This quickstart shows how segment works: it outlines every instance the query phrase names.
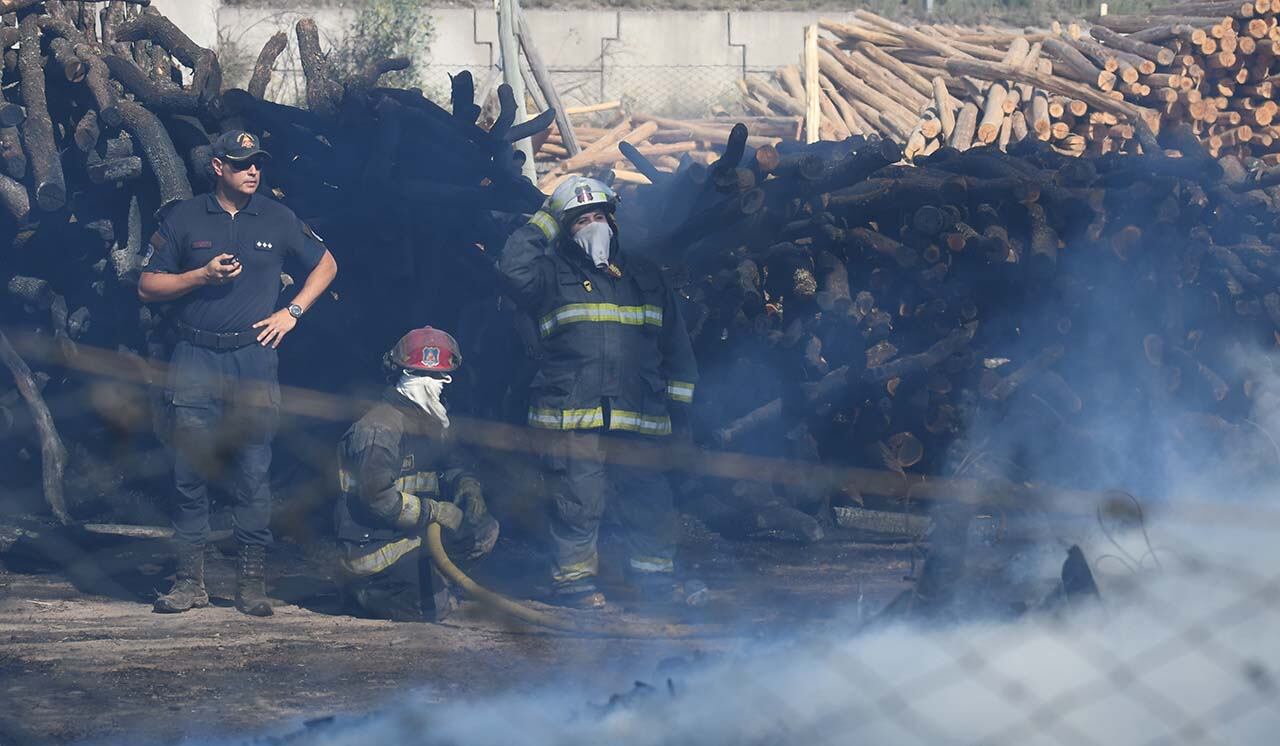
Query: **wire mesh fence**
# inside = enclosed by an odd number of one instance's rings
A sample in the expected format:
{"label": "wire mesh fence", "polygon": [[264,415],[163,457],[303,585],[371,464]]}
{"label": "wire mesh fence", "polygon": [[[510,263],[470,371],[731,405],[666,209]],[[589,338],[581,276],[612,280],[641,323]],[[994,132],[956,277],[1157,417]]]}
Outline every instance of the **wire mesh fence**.
{"label": "wire mesh fence", "polygon": [[[673,675],[672,695],[625,703],[626,717],[668,730],[672,742],[971,744],[1022,746],[1030,744],[1269,744],[1280,715],[1276,676],[1280,666],[1280,552],[1270,539],[1280,519],[1266,498],[1249,502],[1177,501],[1152,506],[1152,523],[1080,518],[1090,507],[1061,522],[1051,515],[1037,547],[1018,546],[1016,531],[971,534],[963,574],[948,578],[945,586],[960,602],[922,627],[864,627],[884,606],[880,598],[868,602],[866,612],[849,608],[854,597],[825,596],[826,610],[799,611],[796,628],[762,633],[747,616],[731,617],[743,639],[762,637],[785,645],[747,648]],[[71,618],[60,599],[21,602],[0,592],[0,629],[25,660],[39,647],[90,641],[140,622],[121,609],[135,608],[164,580],[159,547],[125,556],[59,539],[50,545],[60,569],[83,589],[86,604],[113,598],[115,621],[101,628]],[[315,497],[333,494],[333,434],[370,403],[313,390],[287,389],[284,405],[289,415],[276,439],[281,462],[300,464],[289,478]],[[510,742],[522,729],[531,743],[631,742],[616,732],[617,717],[550,718],[554,725],[523,723],[519,707],[493,718],[486,739],[451,742]],[[139,402],[139,373],[110,351],[84,347],[84,374],[102,378],[99,401]],[[468,443],[506,460],[515,441],[504,425],[458,417]],[[1060,563],[1065,543],[1079,540],[1101,593],[1098,599],[1081,579],[1065,574],[1053,588],[1043,582]],[[338,611],[302,599],[287,624],[319,619],[334,629],[346,623]],[[781,566],[764,565],[720,591],[741,595],[754,585],[778,585]],[[1034,575],[1043,594],[1032,608],[1015,602],[1010,587]],[[734,475],[746,479],[777,471],[766,459],[744,458]],[[402,743],[450,743],[434,729],[430,734],[402,732]],[[853,573],[859,563],[874,561],[850,545],[839,571]],[[114,706],[108,693],[96,690],[86,704],[100,710]],[[803,607],[805,588],[773,592]],[[53,641],[41,641],[40,624],[64,626]],[[714,454],[704,454],[690,470],[718,468]],[[340,656],[323,662],[341,671],[357,663]],[[557,649],[570,657],[578,642],[562,638]],[[511,707],[510,701],[489,705],[478,695],[467,706]],[[928,606],[937,600],[920,594],[911,603]],[[15,573],[8,578],[19,588],[32,585]],[[927,566],[909,573],[923,585]],[[149,420],[140,414],[131,421],[144,430]],[[529,698],[546,712],[542,692]],[[54,398],[50,406],[63,413],[68,405]],[[31,606],[45,622],[23,616]],[[162,456],[147,462],[163,471]],[[313,564],[292,571],[313,575]],[[307,512],[326,514],[313,503]]]}

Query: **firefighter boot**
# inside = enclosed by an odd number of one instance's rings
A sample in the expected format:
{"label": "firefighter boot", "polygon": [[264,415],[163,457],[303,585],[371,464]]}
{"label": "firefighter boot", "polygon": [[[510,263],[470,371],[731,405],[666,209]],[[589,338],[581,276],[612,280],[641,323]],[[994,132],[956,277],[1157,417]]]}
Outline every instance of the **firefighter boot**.
{"label": "firefighter boot", "polygon": [[161,613],[178,613],[187,611],[193,608],[201,608],[209,606],[209,598],[204,583],[204,565],[205,549],[203,545],[179,544],[177,558],[178,566],[174,583],[169,592],[158,597],[153,604],[154,611]]}
{"label": "firefighter boot", "polygon": [[266,595],[265,586],[265,547],[260,545],[251,545],[241,544],[237,561],[237,579],[235,603],[237,609],[248,615],[262,617],[271,616],[273,612],[271,601]]}
{"label": "firefighter boot", "polygon": [[548,602],[555,605],[582,610],[596,610],[603,609],[607,604],[605,596],[596,588],[593,578],[589,577],[569,582],[558,584],[554,587]]}

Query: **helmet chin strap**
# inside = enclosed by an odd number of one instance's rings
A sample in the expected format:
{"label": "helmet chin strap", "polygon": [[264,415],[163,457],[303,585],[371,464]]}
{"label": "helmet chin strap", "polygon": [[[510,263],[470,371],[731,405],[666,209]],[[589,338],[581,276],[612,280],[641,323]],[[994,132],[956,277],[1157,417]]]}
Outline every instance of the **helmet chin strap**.
{"label": "helmet chin strap", "polygon": [[448,428],[450,423],[446,409],[441,399],[442,388],[452,380],[451,376],[445,376],[441,378],[435,378],[427,376],[417,376],[403,371],[396,385],[396,390],[414,403],[428,415],[439,421],[444,428]]}

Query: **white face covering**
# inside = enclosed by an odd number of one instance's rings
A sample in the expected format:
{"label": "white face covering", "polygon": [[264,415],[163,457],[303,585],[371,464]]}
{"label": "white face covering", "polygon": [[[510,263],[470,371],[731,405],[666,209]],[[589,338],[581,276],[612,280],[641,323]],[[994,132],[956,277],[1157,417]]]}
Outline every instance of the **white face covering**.
{"label": "white face covering", "polygon": [[444,428],[448,428],[450,423],[446,410],[440,398],[444,385],[451,382],[451,376],[445,376],[439,379],[428,376],[418,376],[403,372],[396,386],[396,390],[419,406],[425,412],[439,421]]}
{"label": "white face covering", "polygon": [[589,223],[577,231],[573,236],[574,241],[584,250],[594,265],[601,268],[608,266],[610,257],[610,248],[613,235],[613,230],[607,222],[598,221]]}

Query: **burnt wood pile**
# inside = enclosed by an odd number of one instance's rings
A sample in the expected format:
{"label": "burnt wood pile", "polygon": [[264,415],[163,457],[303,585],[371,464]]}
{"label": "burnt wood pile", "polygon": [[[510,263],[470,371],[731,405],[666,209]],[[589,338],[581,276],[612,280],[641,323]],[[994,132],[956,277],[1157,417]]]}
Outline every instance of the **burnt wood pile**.
{"label": "burnt wood pile", "polygon": [[[702,373],[691,430],[700,447],[790,459],[733,480],[680,476],[688,506],[738,529],[781,528],[815,539],[830,496],[875,508],[918,497],[931,474],[977,478],[997,489],[1026,472],[1078,488],[1106,487],[1125,469],[1159,471],[1157,455],[1176,454],[1184,463],[1256,463],[1257,427],[1280,403],[1263,363],[1238,351],[1274,345],[1280,320],[1276,169],[1230,155],[1214,159],[1193,123],[1162,121],[1158,136],[1134,118],[1135,154],[1095,153],[1076,159],[1034,136],[999,147],[939,148],[903,166],[901,145],[873,134],[808,145],[789,142],[774,119],[762,132],[632,114],[585,143],[588,168],[633,172],[651,184],[625,185],[620,224],[628,247],[659,257],[681,290]],[[342,266],[333,298],[318,305],[284,348],[301,384],[333,388],[362,377],[406,327],[427,323],[461,331],[470,362],[465,375],[485,379],[472,414],[514,417],[519,411],[519,345],[510,347],[513,317],[480,246],[493,253],[544,197],[522,177],[512,142],[531,135],[555,145],[551,110],[515,126],[510,89],[500,88],[501,113],[484,129],[470,74],[456,75],[448,110],[414,91],[379,88],[378,76],[408,61],[383,60],[349,81],[336,81],[308,19],[295,28],[306,79],[306,109],[263,100],[273,61],[289,41],[282,33],[268,42],[245,89],[226,88],[213,55],[143,3],[16,2],[6,5],[0,135],[0,266],[6,294],[0,356],[18,384],[0,387],[0,434],[27,452],[28,470],[3,469],[4,488],[26,473],[60,517],[88,518],[61,490],[117,498],[153,412],[144,395],[92,383],[100,349],[145,380],[165,348],[163,309],[140,306],[134,289],[145,242],[166,206],[208,187],[209,142],[231,127],[259,132],[274,157],[263,184],[324,236]],[[280,436],[328,463],[334,443],[301,428]],[[795,463],[862,467],[863,478],[836,483]],[[332,494],[332,471],[313,464],[305,475],[317,496]],[[32,338],[48,354],[21,359]]]}
{"label": "burnt wood pile", "polygon": [[[62,471],[92,495],[111,495],[120,485],[122,469],[105,467],[128,452],[132,437],[149,434],[149,418],[124,402],[87,384],[82,372],[104,372],[89,351],[115,351],[140,380],[154,377],[144,360],[165,357],[164,308],[139,304],[135,287],[147,240],[169,205],[209,189],[210,142],[225,130],[243,128],[260,134],[272,157],[261,189],[291,207],[327,241],[343,269],[330,301],[320,303],[288,352],[324,351],[299,365],[309,385],[325,385],[367,372],[410,320],[436,319],[492,287],[491,279],[457,248],[500,244],[510,229],[502,214],[530,213],[544,198],[520,173],[520,162],[511,143],[548,127],[551,111],[516,126],[510,87],[498,89],[501,111],[489,127],[480,128],[470,73],[453,78],[453,105],[446,109],[414,91],[378,87],[381,74],[408,66],[408,59],[380,60],[349,80],[337,80],[321,50],[315,22],[299,20],[295,33],[306,78],[305,109],[264,100],[273,62],[290,41],[282,31],[266,44],[248,81],[223,81],[216,53],[200,47],[144,0],[84,2],[9,0],[0,4],[0,47],[4,56],[0,111],[0,304],[7,338],[0,338],[0,356],[18,383],[0,384],[0,437],[32,432],[4,449],[6,485],[43,469],[44,495],[63,519]],[[48,340],[41,354],[19,354],[34,341]]]}
{"label": "burnt wood pile", "polygon": [[[923,494],[909,472],[991,479],[991,490],[1030,475],[1079,489],[1104,489],[1140,473],[1156,484],[1174,458],[1183,465],[1274,463],[1275,452],[1256,428],[1280,403],[1269,367],[1241,351],[1272,348],[1280,338],[1280,266],[1276,172],[1245,173],[1237,161],[1213,159],[1186,125],[1166,127],[1159,140],[1141,127],[1145,154],[1070,158],[1032,137],[1002,152],[994,147],[939,150],[909,166],[899,164],[900,146],[876,137],[752,148],[741,130],[711,167],[688,160],[675,175],[652,174],[656,184],[625,191],[622,224],[654,227],[641,239],[682,277],[703,381],[695,404],[695,439],[709,447],[837,465],[888,469],[889,477],[831,484],[794,467],[772,473],[773,482],[690,479],[685,490],[702,512],[748,529],[773,526],[819,537],[821,524],[792,508],[822,505],[834,491],[857,504],[868,498],[882,506]],[[643,156],[630,152],[636,170],[651,172]]]}
{"label": "burnt wood pile", "polygon": [[[1172,123],[1187,123],[1211,154],[1262,158],[1268,166],[1280,162],[1280,124],[1273,89],[1280,71],[1278,60],[1280,4],[1267,0],[1196,2],[1167,6],[1141,16],[1102,16],[1036,30],[938,25],[909,27],[866,11],[857,11],[852,22],[822,21],[826,37],[818,42],[823,139],[876,133],[903,142],[908,160],[947,145],[965,151],[969,146],[997,144],[1001,149],[1030,136],[1067,155],[1138,150],[1133,123],[1143,121],[1154,130]],[[772,81],[752,77],[742,83],[745,105],[754,114],[804,114],[804,86],[798,66],[780,68]]]}

